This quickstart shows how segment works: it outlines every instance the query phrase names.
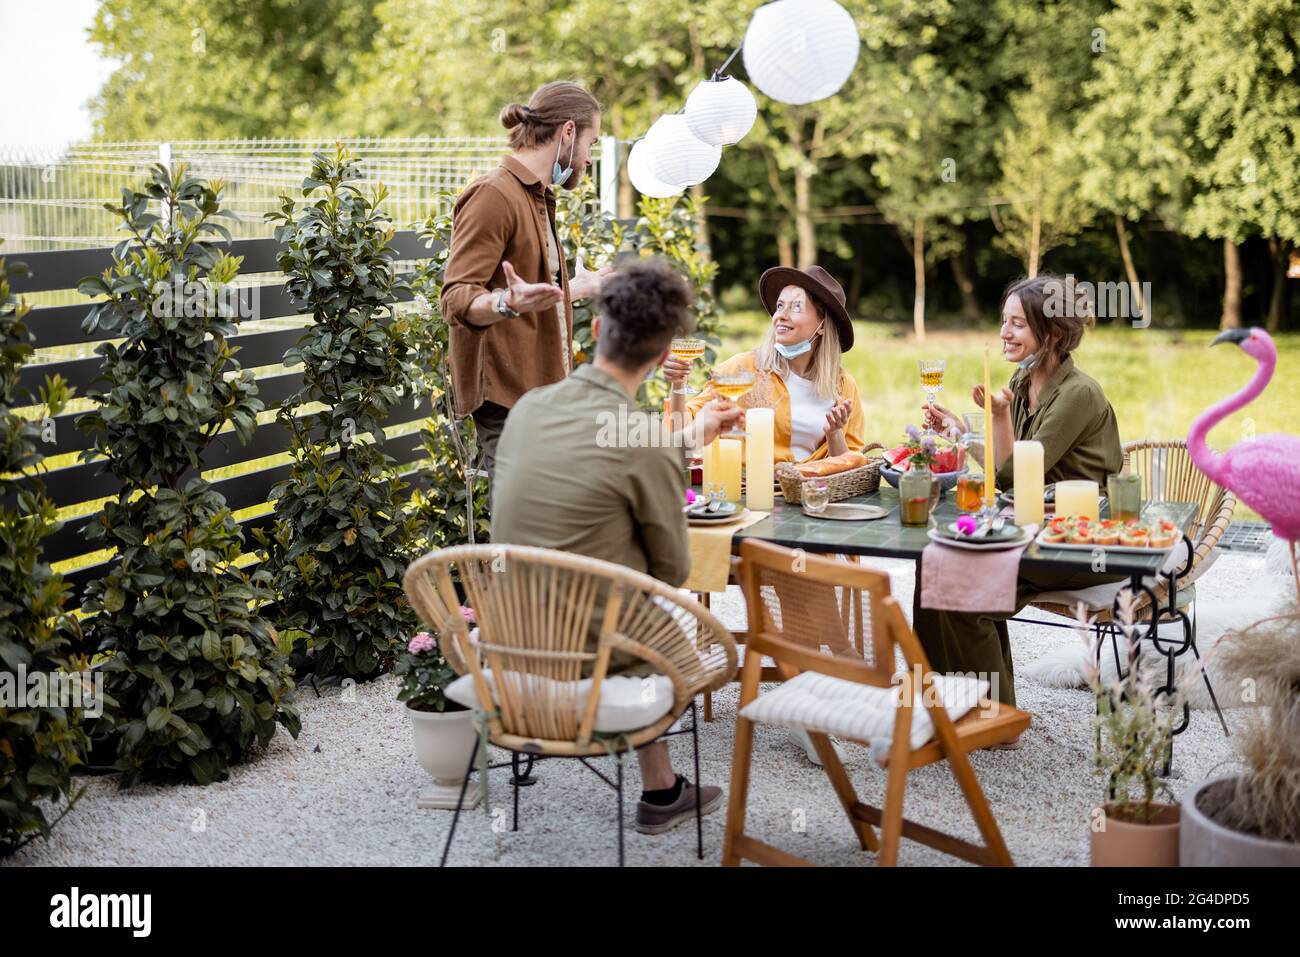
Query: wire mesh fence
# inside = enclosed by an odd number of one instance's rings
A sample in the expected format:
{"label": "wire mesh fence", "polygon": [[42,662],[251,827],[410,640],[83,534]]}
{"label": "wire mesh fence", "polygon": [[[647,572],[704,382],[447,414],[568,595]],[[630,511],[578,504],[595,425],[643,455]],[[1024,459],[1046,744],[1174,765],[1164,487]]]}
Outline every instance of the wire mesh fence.
{"label": "wire mesh fence", "polygon": [[[226,182],[225,203],[240,219],[231,229],[235,239],[271,236],[272,227],[263,221],[263,214],[278,207],[280,194],[296,192],[309,170],[311,155],[341,142],[363,161],[360,169],[368,180],[382,180],[391,192],[385,204],[399,229],[420,221],[433,212],[440,192],[459,189],[474,177],[495,166],[507,148],[504,137],[418,138],[375,137],[341,139],[267,139],[81,144],[58,150],[23,147],[0,147],[0,236],[5,254],[107,245],[119,240],[116,217],[102,207],[106,201],[120,202],[123,188],[137,186],[152,163],[185,162],[199,177]],[[599,168],[601,149],[597,148],[596,159]]]}

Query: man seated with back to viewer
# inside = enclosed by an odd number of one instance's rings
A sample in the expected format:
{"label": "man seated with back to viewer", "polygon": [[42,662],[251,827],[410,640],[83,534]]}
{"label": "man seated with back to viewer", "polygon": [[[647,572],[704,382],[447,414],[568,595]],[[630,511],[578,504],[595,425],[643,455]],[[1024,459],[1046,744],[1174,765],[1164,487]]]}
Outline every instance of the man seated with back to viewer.
{"label": "man seated with back to viewer", "polygon": [[[607,278],[598,298],[593,330],[596,341],[595,361],[577,368],[566,380],[527,392],[511,410],[500,438],[492,500],[492,542],[547,547],[616,563],[650,575],[675,588],[685,582],[689,569],[682,445],[698,448],[741,419],[741,408],[715,403],[702,409],[681,441],[610,442],[609,422],[628,423],[626,435],[650,436],[634,398],[641,381],[666,358],[671,340],[690,329],[691,292],[682,278],[663,261],[646,259]],[[637,807],[636,828],[644,833],[660,833],[695,815],[695,785],[673,771],[664,740],[637,751],[644,789]],[[706,785],[699,790],[703,811],[707,814],[721,805],[722,789]],[[609,672],[621,669],[615,657]]]}

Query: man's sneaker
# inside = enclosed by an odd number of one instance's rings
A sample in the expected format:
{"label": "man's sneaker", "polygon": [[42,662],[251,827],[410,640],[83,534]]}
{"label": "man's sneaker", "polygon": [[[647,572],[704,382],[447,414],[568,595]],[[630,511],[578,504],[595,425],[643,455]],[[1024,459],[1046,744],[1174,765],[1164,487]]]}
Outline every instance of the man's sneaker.
{"label": "man's sneaker", "polygon": [[[656,805],[638,800],[635,827],[639,832],[649,834],[663,833],[683,822],[694,818],[696,803],[696,787],[688,781],[684,781],[681,793],[677,800],[668,805]],[[704,786],[699,789],[702,816],[716,810],[722,803],[723,792],[721,788],[714,786]]]}

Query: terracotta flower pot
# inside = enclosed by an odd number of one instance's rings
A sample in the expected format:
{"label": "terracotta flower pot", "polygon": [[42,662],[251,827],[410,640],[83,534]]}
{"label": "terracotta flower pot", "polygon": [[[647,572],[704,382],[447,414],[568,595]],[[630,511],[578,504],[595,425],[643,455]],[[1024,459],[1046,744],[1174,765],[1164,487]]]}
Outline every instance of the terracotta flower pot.
{"label": "terracotta flower pot", "polygon": [[1103,817],[1091,835],[1091,865],[1098,867],[1176,867],[1179,863],[1179,838],[1180,810],[1177,805],[1153,804],[1152,823],[1138,823],[1115,817],[1115,805],[1108,804],[1103,807]]}
{"label": "terracotta flower pot", "polygon": [[1182,866],[1246,866],[1259,867],[1300,866],[1300,844],[1266,839],[1217,823],[1212,814],[1230,795],[1238,780],[1237,776],[1224,776],[1207,780],[1186,794],[1182,802],[1183,822],[1180,838],[1180,862]]}
{"label": "terracotta flower pot", "polygon": [[[438,712],[419,711],[408,707],[407,712],[412,721],[416,755],[420,765],[433,777],[433,784],[419,793],[416,806],[422,808],[455,809],[477,736],[473,712],[469,710]],[[465,790],[464,809],[474,808],[479,802],[479,783],[471,780]]]}

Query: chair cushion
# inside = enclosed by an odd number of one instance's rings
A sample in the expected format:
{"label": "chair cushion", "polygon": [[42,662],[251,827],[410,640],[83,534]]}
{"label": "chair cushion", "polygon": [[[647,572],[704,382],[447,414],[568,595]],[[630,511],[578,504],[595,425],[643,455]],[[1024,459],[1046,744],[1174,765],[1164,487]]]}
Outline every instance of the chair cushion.
{"label": "chair cushion", "polygon": [[[656,674],[642,677],[626,675],[609,676],[603,679],[593,729],[601,733],[617,733],[637,730],[649,726],[670,712],[674,703],[672,681],[665,675]],[[580,720],[592,685],[592,678],[571,682],[562,682],[536,675],[522,675],[523,680],[540,696],[548,692],[555,696],[576,695],[576,710]],[[467,674],[454,680],[443,692],[447,698],[468,708],[477,709],[479,705],[472,675]],[[482,671],[497,704],[496,691],[491,668]]]}
{"label": "chair cushion", "polygon": [[[892,737],[901,686],[896,684],[886,689],[807,671],[758,697],[741,711],[742,717],[760,724],[815,731],[869,743],[890,741]],[[955,722],[977,705],[978,700],[988,694],[989,682],[970,675],[933,675],[933,683],[950,718]],[[909,740],[911,751],[920,748],[934,736],[933,722],[923,706],[920,688],[915,693]]]}

